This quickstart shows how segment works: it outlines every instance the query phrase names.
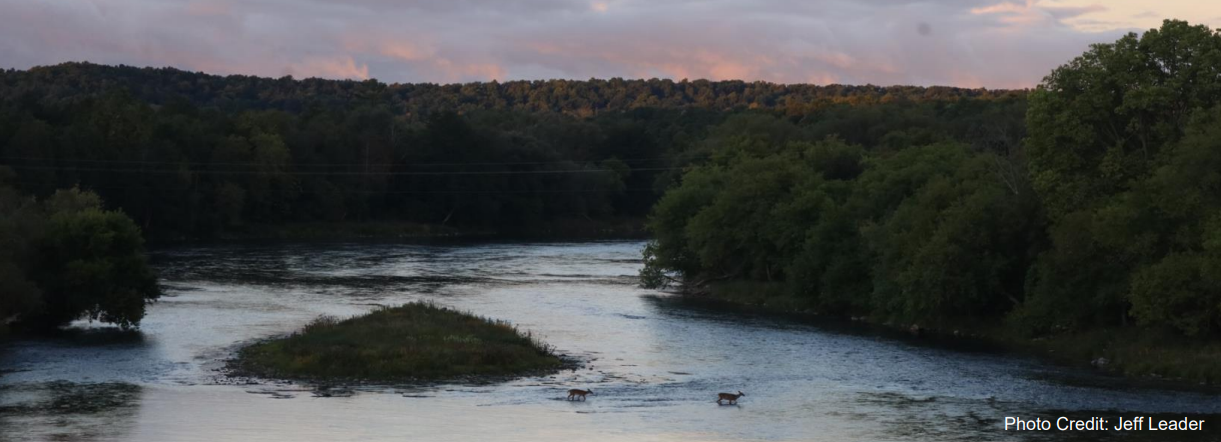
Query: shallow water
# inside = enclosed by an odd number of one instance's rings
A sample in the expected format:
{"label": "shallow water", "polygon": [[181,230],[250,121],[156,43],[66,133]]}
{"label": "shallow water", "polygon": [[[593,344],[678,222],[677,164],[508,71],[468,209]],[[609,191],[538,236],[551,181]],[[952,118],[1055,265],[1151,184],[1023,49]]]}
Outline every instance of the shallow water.
{"label": "shallow water", "polygon": [[[547,441],[745,441],[1221,440],[1221,433],[1003,432],[1004,417],[1074,417],[1191,416],[1221,427],[1221,398],[1213,392],[1138,388],[1125,381],[1009,355],[941,347],[852,326],[837,326],[728,311],[636,287],[640,242],[585,243],[224,245],[163,250],[153,254],[169,296],[152,306],[140,333],[122,333],[95,327],[57,339],[14,341],[0,351],[0,440],[163,441],[448,440]],[[589,361],[585,369],[491,385],[446,385],[423,387],[325,388],[275,383],[248,384],[222,376],[222,361],[243,343],[293,331],[319,315],[348,316],[421,298],[512,322],[539,335],[562,352]],[[746,391],[738,406],[716,406],[717,391]],[[585,402],[564,401],[564,389],[590,387],[596,393]]]}

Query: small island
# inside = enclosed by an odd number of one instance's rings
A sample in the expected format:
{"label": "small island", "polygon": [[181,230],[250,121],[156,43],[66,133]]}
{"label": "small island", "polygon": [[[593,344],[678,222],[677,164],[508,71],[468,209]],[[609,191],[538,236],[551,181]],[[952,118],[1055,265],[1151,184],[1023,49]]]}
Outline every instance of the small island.
{"label": "small island", "polygon": [[424,302],[416,302],[393,308],[382,308],[366,315],[344,320],[328,317],[319,318],[295,334],[247,346],[240,351],[232,366],[240,374],[269,378],[314,381],[377,382],[430,381],[461,379],[473,376],[492,377],[528,375],[561,368],[564,363],[553,348],[507,322],[486,318]]}

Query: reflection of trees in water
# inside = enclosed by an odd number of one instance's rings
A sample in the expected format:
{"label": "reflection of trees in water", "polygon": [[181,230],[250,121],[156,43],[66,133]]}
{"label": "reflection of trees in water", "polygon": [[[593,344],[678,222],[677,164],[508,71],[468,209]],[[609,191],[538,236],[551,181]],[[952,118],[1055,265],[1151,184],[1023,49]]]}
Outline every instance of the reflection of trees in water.
{"label": "reflection of trees in water", "polygon": [[80,384],[62,381],[8,385],[0,386],[0,440],[122,440],[134,422],[137,413],[142,391],[140,386],[123,383]]}

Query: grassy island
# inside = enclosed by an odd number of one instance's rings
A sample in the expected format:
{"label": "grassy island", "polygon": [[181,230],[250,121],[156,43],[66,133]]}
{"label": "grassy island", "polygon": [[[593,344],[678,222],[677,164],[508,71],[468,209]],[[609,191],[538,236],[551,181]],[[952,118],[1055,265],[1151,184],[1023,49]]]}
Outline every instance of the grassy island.
{"label": "grassy island", "polygon": [[240,371],[263,377],[312,380],[374,381],[399,381],[451,379],[469,376],[511,376],[558,368],[563,364],[551,347],[504,321],[494,320],[426,303],[412,303],[393,308],[384,308],[363,316],[342,320],[329,317],[319,318],[300,331],[290,336],[251,345],[241,350],[234,364]]}

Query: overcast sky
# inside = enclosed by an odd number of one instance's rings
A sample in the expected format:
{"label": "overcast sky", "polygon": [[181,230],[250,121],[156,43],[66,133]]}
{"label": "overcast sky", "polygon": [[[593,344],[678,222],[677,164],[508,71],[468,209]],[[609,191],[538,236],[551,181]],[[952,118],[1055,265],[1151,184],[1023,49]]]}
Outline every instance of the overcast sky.
{"label": "overcast sky", "polygon": [[1179,18],[1216,27],[1221,25],[1221,0],[459,0],[0,0],[0,67],[19,68],[76,61],[143,66],[169,66],[212,73],[361,79],[374,78],[389,82],[457,82],[513,79],[664,78],[761,80],[786,83],[903,84],[1002,88],[1034,86],[1053,68],[1086,50],[1090,43],[1113,41],[1124,33],[1158,26],[1163,18]]}

